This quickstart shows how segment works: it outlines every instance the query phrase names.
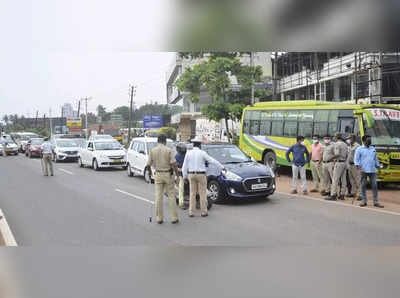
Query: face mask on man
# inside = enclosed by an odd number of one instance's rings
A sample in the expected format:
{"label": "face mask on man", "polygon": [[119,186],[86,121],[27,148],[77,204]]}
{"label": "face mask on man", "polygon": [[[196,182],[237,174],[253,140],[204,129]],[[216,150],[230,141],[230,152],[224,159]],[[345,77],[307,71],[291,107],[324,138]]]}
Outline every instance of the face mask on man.
{"label": "face mask on man", "polygon": [[346,140],[346,143],[350,145],[351,144],[351,140]]}
{"label": "face mask on man", "polygon": [[304,147],[305,143],[304,140],[303,142],[302,140],[301,145],[303,145]]}
{"label": "face mask on man", "polygon": [[319,140],[317,139],[313,139],[313,143],[319,143]]}
{"label": "face mask on man", "polygon": [[331,140],[329,139],[325,139],[324,141],[326,144],[330,144]]}
{"label": "face mask on man", "polygon": [[369,140],[366,140],[365,144],[366,146],[370,146],[371,144],[371,140],[367,139]]}

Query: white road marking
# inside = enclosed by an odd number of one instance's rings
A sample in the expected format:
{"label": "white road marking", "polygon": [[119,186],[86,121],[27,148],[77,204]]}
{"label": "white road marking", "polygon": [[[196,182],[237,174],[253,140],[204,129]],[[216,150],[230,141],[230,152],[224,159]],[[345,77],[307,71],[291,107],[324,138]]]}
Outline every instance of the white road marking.
{"label": "white road marking", "polygon": [[298,195],[289,194],[281,192],[276,192],[277,194],[295,197],[305,199],[317,201],[326,203],[356,208],[370,211],[400,216],[400,213],[379,209],[365,207],[361,207],[358,205],[352,205],[336,201],[331,201],[317,198],[304,196]]}
{"label": "white road marking", "polygon": [[144,201],[153,205],[156,204],[152,201],[139,196],[131,194],[131,193],[118,189],[115,189],[115,191],[119,192],[126,195],[134,198],[140,200]]}
{"label": "white road marking", "polygon": [[64,169],[60,168],[57,169],[59,170],[66,173],[70,175],[74,175],[74,173]]}
{"label": "white road marking", "polygon": [[1,209],[0,210],[0,232],[2,236],[6,246],[18,246],[16,241],[7,222],[5,217]]}

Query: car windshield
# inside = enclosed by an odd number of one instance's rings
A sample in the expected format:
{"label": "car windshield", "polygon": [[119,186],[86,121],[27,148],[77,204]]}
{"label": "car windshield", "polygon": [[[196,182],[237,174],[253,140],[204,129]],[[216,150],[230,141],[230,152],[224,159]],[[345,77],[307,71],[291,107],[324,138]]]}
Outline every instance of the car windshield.
{"label": "car windshield", "polygon": [[86,143],[86,140],[84,139],[74,139],[74,143],[75,142],[79,145],[77,146],[82,148],[85,147]]}
{"label": "car windshield", "polygon": [[210,156],[218,161],[223,164],[235,163],[239,163],[248,162],[252,160],[247,156],[237,147],[231,146],[227,147],[219,146],[214,146],[216,147],[211,147],[206,149],[207,152]]}
{"label": "car windshield", "polygon": [[[158,143],[156,142],[147,142],[147,154],[148,152],[148,155],[151,150],[152,149],[157,146]],[[167,146],[171,148],[174,148],[174,146],[173,142],[169,141],[167,141]]]}
{"label": "car windshield", "polygon": [[95,146],[96,150],[120,150],[121,148],[121,147],[120,143],[116,142],[95,142]]}
{"label": "car windshield", "polygon": [[2,138],[2,142],[4,143],[5,142],[10,143],[14,143],[13,139],[9,136],[6,136]]}
{"label": "car windshield", "polygon": [[39,137],[40,136],[33,134],[29,134],[31,135],[21,135],[20,138],[21,140],[26,141],[30,140],[30,139]]}
{"label": "car windshield", "polygon": [[96,134],[95,139],[112,139],[112,136],[108,135],[97,135]]}
{"label": "car windshield", "polygon": [[42,139],[32,139],[31,144],[34,145],[40,145],[45,141]]}
{"label": "car windshield", "polygon": [[364,120],[365,134],[366,134],[371,136],[372,144],[375,145],[400,145],[400,111],[395,110],[391,109],[370,109],[374,117],[375,122],[373,128],[367,128],[367,124]]}
{"label": "car windshield", "polygon": [[74,140],[63,140],[60,139],[56,140],[56,146],[59,147],[79,147],[78,143]]}

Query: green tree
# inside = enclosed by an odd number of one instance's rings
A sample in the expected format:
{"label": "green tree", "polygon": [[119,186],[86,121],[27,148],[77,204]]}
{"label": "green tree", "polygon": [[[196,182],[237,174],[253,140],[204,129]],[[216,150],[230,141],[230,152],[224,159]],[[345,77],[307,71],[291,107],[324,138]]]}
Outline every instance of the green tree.
{"label": "green tree", "polygon": [[[208,119],[218,121],[225,119],[225,124],[228,131],[228,119],[236,120],[240,118],[241,112],[250,99],[250,91],[256,82],[261,82],[263,73],[261,66],[251,66],[243,65],[238,58],[242,53],[240,52],[215,52],[209,54],[207,60],[193,66],[186,68],[184,72],[175,83],[179,90],[188,93],[189,97],[192,102],[199,102],[199,96],[202,90],[206,90],[212,97],[214,102],[203,107],[202,112]],[[241,91],[233,91],[230,76],[235,76],[241,87]],[[204,57],[204,53],[200,52],[190,52],[186,53],[181,53],[181,56],[194,58],[199,57]]]}
{"label": "green tree", "polygon": [[98,105],[96,109],[97,112],[97,116],[101,118],[103,120],[104,117],[107,113],[106,108],[102,105]]}
{"label": "green tree", "polygon": [[118,114],[122,116],[123,121],[128,121],[129,119],[129,115],[130,111],[128,106],[122,106],[115,108],[113,111],[114,114]]}

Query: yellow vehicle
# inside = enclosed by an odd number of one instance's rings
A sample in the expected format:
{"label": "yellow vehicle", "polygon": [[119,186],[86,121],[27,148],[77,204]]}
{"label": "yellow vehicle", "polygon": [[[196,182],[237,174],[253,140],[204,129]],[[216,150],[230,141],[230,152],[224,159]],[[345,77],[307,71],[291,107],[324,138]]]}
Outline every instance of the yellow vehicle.
{"label": "yellow vehicle", "polygon": [[240,148],[248,155],[274,169],[277,164],[290,166],[284,155],[289,147],[295,144],[297,134],[306,137],[305,144],[310,149],[313,134],[322,137],[327,134],[332,136],[337,132],[347,135],[354,133],[357,138],[357,142],[361,143],[361,138],[364,134],[372,136],[372,144],[376,149],[379,160],[383,167],[377,179],[380,182],[400,182],[400,108],[394,105],[372,104],[352,104],[312,101],[289,101],[285,102],[272,102],[258,103],[251,107],[246,107],[243,111],[240,140]]}

